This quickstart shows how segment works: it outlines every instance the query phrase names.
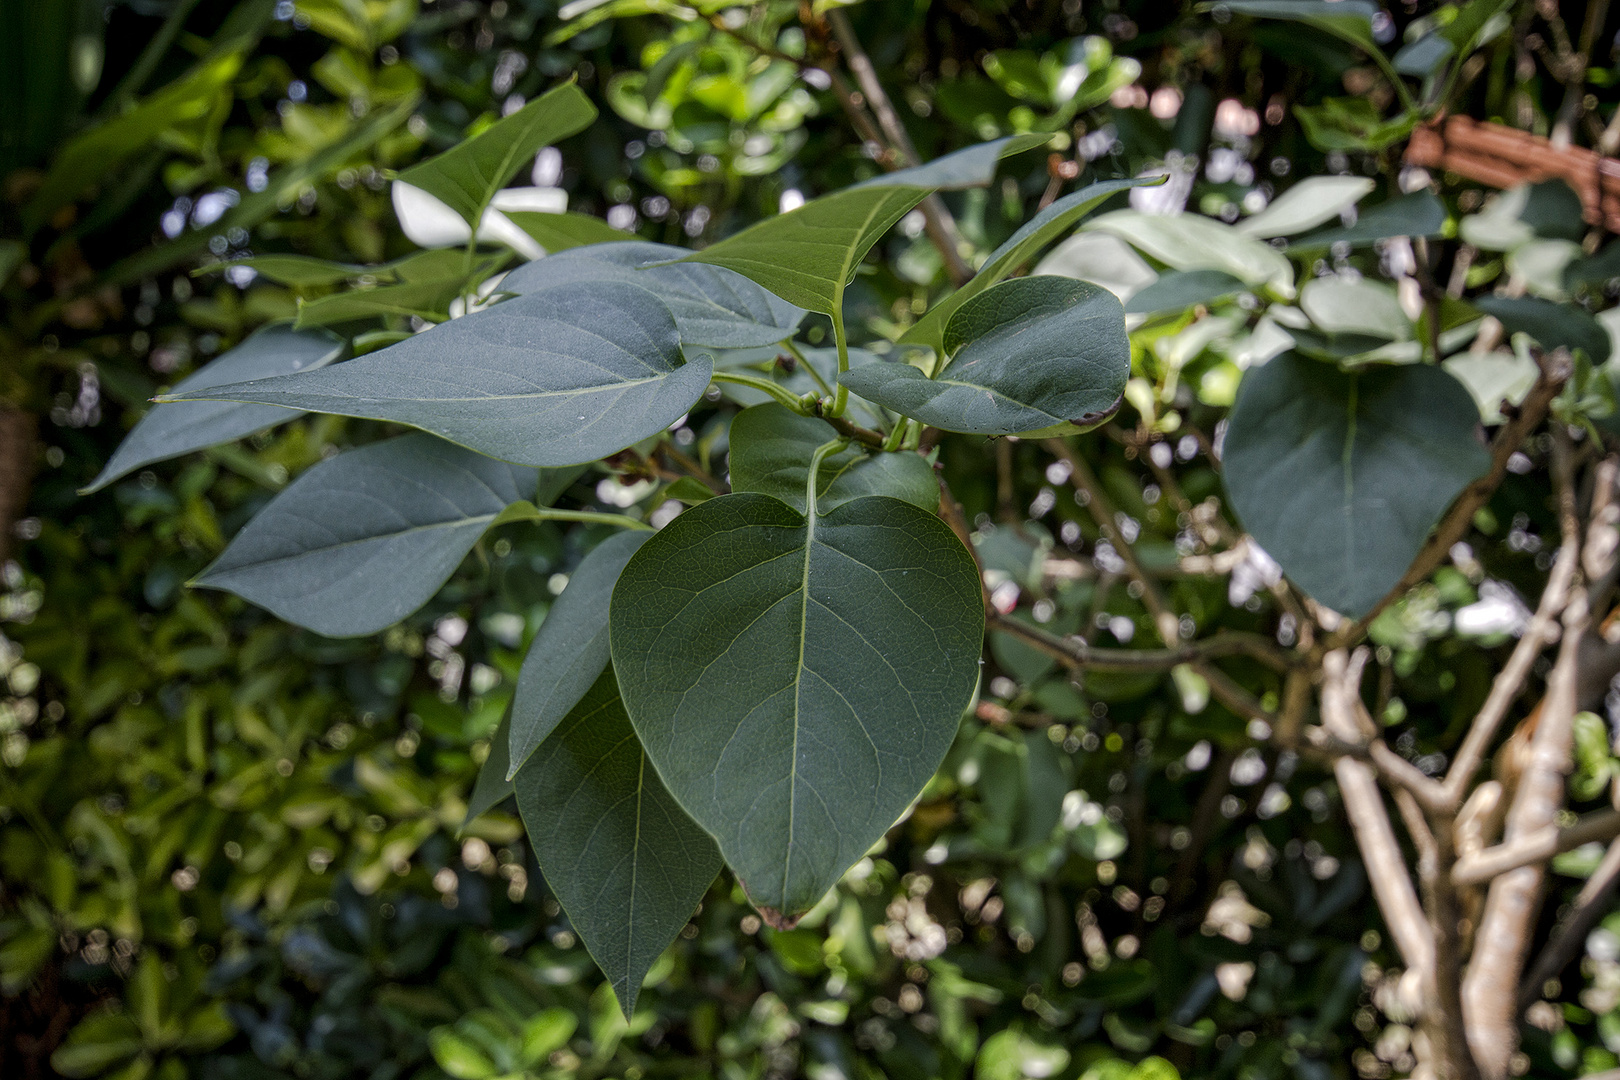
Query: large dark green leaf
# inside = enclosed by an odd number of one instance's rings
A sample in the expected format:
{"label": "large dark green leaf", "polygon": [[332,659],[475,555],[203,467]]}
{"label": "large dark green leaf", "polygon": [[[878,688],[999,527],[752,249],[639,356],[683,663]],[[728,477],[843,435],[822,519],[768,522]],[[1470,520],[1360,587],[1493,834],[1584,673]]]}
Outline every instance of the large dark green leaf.
{"label": "large dark green leaf", "polygon": [[978,295],[958,309],[946,327],[944,345],[953,360],[940,376],[931,380],[909,364],[872,365],[845,373],[840,380],[852,391],[896,411],[945,430],[982,434],[1063,434],[1096,426],[1117,408],[1129,373],[1130,351],[1121,304],[1113,294],[1093,284],[1052,275],[1012,279]]}
{"label": "large dark green leaf", "polygon": [[1597,320],[1580,308],[1539,298],[1483,296],[1472,301],[1477,309],[1498,319],[1509,334],[1524,332],[1546,349],[1565,348],[1584,351],[1592,363],[1600,366],[1609,360],[1612,345],[1607,332]]}
{"label": "large dark green leaf", "polygon": [[1490,457],[1474,435],[1479,413],[1467,390],[1452,375],[1429,365],[1370,367],[1352,373],[1285,353],[1246,375],[1230,418],[1223,451],[1223,474],[1233,507],[1245,527],[1295,583],[1327,607],[1354,618],[1366,613],[1399,581],[1437,521],[1464,487],[1489,469]]}
{"label": "large dark green leaf", "polygon": [[[804,512],[810,462],[816,449],[837,437],[837,432],[824,420],[802,415],[772,401],[746,409],[735,418],[730,429],[729,474],[732,490],[769,494]],[[869,495],[887,495],[931,511],[939,506],[939,487],[932,468],[924,457],[914,452],[870,454],[854,444],[821,460],[817,475],[817,504],[822,514],[853,499]]]}
{"label": "large dark green leaf", "polygon": [[648,264],[680,258],[690,252],[678,247],[639,241],[594,245],[531,262],[512,271],[501,281],[502,290],[520,294],[538,293],[569,282],[617,280],[639,285],[656,293],[674,315],[683,345],[719,348],[747,348],[774,344],[791,337],[806,312],[739,274],[720,267],[680,263],[639,268]]}
{"label": "large dark green leaf", "polygon": [[[241,438],[297,417],[298,411],[276,406],[217,401],[191,401],[155,405],[133,428],[101,472],[81,493],[94,492],[137,469],[200,449]],[[296,331],[283,325],[261,330],[177,384],[175,393],[196,391],[220,385],[311,370],[325,366],[341,356],[346,346],[340,339],[321,331]]]}
{"label": "large dark green leaf", "polygon": [[503,460],[538,466],[557,466],[597,460],[665,428],[685,413],[707,388],[712,361],[702,354],[684,362],[673,316],[656,294],[632,284],[605,281],[571,283],[515,299],[439,326],[390,347],[318,372],[213,388],[179,398],[247,401],[405,423]]}
{"label": "large dark green leaf", "polygon": [[330,637],[364,636],[390,626],[428,601],[507,506],[534,496],[540,477],[536,470],[499,462],[426,435],[412,434],[338,455],[311,468],[257,514],[194,583],[235,593],[289,621]]}
{"label": "large dark green leaf", "polygon": [[627,1018],[633,1012],[641,984],[649,969],[677,935],[720,870],[721,861],[713,840],[682,811],[650,764],[624,711],[612,669],[608,669],[516,776],[514,783],[520,811],[537,860],[574,929],[606,976]]}
{"label": "large dark green leaf", "polygon": [[435,196],[461,214],[475,228],[493,197],[540,149],[588,127],[598,113],[584,92],[571,82],[550,91],[452,149],[403,171],[398,178]]}
{"label": "large dark green leaf", "polygon": [[1372,34],[1372,22],[1381,9],[1371,0],[1219,0],[1218,3],[1200,5],[1201,12],[1217,8],[1231,13],[1302,22],[1362,47],[1371,52],[1377,49]]}
{"label": "large dark green leaf", "polygon": [[977,186],[991,182],[998,159],[1045,141],[1048,135],[1006,137],[967,148],[922,166],[880,176],[856,186],[814,200],[790,212],[761,222],[703,250],[686,256],[686,261],[716,264],[738,272],[798,306],[841,318],[843,292],[863,257],[884,233],[933,190]]}
{"label": "large dark green leaf", "polygon": [[973,278],[953,293],[936,303],[900,340],[909,343],[926,344],[942,351],[944,329],[954,311],[972,297],[1001,281],[1031,259],[1063,232],[1114,196],[1135,187],[1164,183],[1163,177],[1098,182],[1055,201],[1022,226],[993,252]]}
{"label": "large dark green leaf", "polygon": [[552,605],[533,640],[520,671],[513,700],[507,773],[509,779],[562,721],[598,679],[609,661],[608,608],[612,590],[626,562],[652,534],[645,531],[627,531],[608,538],[587,554],[570,577],[567,587]]}
{"label": "large dark green leaf", "polygon": [[1342,243],[1354,248],[1368,246],[1379,240],[1400,236],[1413,237],[1436,237],[1442,234],[1447,215],[1445,203],[1428,188],[1383,203],[1360,212],[1355,225],[1325,229],[1290,241],[1290,249],[1301,251],[1323,249]]}
{"label": "large dark green leaf", "polygon": [[713,835],[757,906],[777,925],[787,925],[812,906],[895,821],[939,766],[976,682],[983,635],[982,598],[973,559],[940,519],[896,498],[866,497],[809,518],[779,500],[752,492],[712,499],[680,515],[633,556],[614,591],[610,620],[614,663],[630,716],[658,772],[682,806]]}

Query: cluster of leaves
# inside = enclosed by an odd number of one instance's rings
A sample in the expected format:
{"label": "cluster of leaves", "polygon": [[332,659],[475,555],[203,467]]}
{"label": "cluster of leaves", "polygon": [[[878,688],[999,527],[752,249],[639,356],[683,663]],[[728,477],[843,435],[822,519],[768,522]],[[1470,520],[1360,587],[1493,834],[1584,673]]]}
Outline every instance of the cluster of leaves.
{"label": "cluster of leaves", "polygon": [[[413,255],[394,229],[380,170],[489,127],[505,93],[534,93],[590,56],[616,114],[663,137],[598,124],[563,145],[576,208],[637,207],[642,239],[690,240],[775,210],[785,187],[839,188],[863,167],[814,81],[777,87],[785,60],[747,51],[748,39],[795,57],[794,12],[759,4],[748,26],[677,17],[669,54],[640,47],[646,22],[552,23],[541,6],[437,12],[401,40],[402,5],[301,5],[301,19],[333,42],[312,71],[331,102],[287,101],[274,124],[217,120],[184,169],[159,166],[174,198],[190,197],[263,159],[296,171],[270,185],[297,210],[183,231],[162,264],[149,252],[110,279],[137,283],[238,226],[269,248],[351,264],[340,272],[260,254],[246,275],[179,306],[150,289],[158,323],[132,331],[107,304],[50,352],[20,320],[37,408],[62,410],[46,441],[61,452],[35,498],[41,533],[12,586],[14,719],[8,721],[7,808],[56,830],[48,841],[8,823],[5,967],[18,990],[72,943],[69,975],[125,1007],[85,1024],[58,1068],[351,1075],[428,1063],[458,1077],[530,1072],[866,1075],[1130,1075],[1114,1055],[1167,1054],[1187,1072],[1331,1075],[1350,1056],[1375,1073],[1377,943],[1351,847],[1321,773],[1253,743],[1248,720],[1209,700],[1195,673],[1070,676],[1020,638],[992,633],[984,710],[962,720],[938,773],[907,820],[793,931],[761,928],[729,881],[711,890],[626,1021],[586,960],[511,818],[497,811],[469,825],[484,849],[457,840],[475,771],[537,634],[586,653],[561,696],[589,692],[607,644],[548,617],[638,534],[531,520],[549,510],[653,516],[662,501],[708,503],[701,481],[672,456],[572,471],[519,491],[501,474],[430,576],[426,609],[370,645],[301,635],[219,596],[178,590],[276,489],[338,446],[375,444],[376,425],[307,418],[176,467],[140,461],[92,503],[71,503],[117,441],[77,414],[93,377],[133,415],[156,381],[276,314],[349,331],[355,353],[404,339],[411,318],[440,320],[515,257],[494,246],[470,269],[460,250]],[[1113,283],[1136,267],[1129,402],[1150,442],[1085,442],[1081,455],[1135,529],[1139,554],[1164,566],[1193,538],[1196,508],[1221,489],[1195,434],[1215,427],[1249,366],[1287,346],[1354,370],[1440,351],[1487,417],[1523,372],[1528,350],[1456,355],[1475,314],[1442,309],[1439,341],[1377,286],[1379,237],[1443,236],[1473,220],[1428,195],[1371,202],[1367,185],[1348,176],[1249,214],[1247,189],[1207,173],[1192,184],[1178,232],[1130,210],[1102,215],[1035,270]],[[954,144],[1085,121],[1110,139],[1087,180],[1135,172],[1198,145],[1193,79],[1243,86],[1208,61],[1204,20],[1146,7],[1119,16],[1173,43],[1143,50],[1153,82],[1188,79],[1184,113],[1172,125],[1131,104],[1053,122],[1082,46],[1089,71],[1116,70],[1098,32],[1131,49],[1123,23],[1022,33],[964,75],[919,88],[918,144]],[[1029,624],[1125,640],[1157,631],[1112,567],[1106,535],[1063,487],[1071,474],[1033,442],[947,437],[938,456],[971,521],[987,584]],[[1374,624],[1393,672],[1382,714],[1414,760],[1434,752],[1482,695],[1504,628],[1466,634],[1458,612],[1533,589],[1547,516],[1538,454],[1493,502],[1473,556]],[[702,470],[804,500],[803,452],[833,437],[793,406],[838,384],[832,326],[810,317],[794,364],[769,351],[715,357],[757,385],[729,381],[675,432]],[[841,296],[790,297],[849,323],[851,375],[874,366],[889,339],[945,343],[950,322],[913,304],[944,276],[932,243],[903,226]],[[1219,579],[1177,578],[1170,598],[1201,630],[1280,631],[1263,559],[1246,594]],[[1050,178],[1025,162],[1000,201],[981,189],[950,198],[964,234],[985,253],[1013,243]],[[1572,979],[1561,1032],[1532,1049],[1548,1068],[1604,1068],[1611,998],[1582,997]],[[862,34],[932,78],[952,23],[922,32],[875,12]],[[580,220],[495,208],[548,251],[608,237]],[[845,450],[820,505],[909,479],[861,474],[898,456]],[[1343,73],[1362,56],[1319,35],[1238,25],[1273,56],[1309,47]],[[415,605],[363,590],[320,605],[335,616],[392,623]],[[1480,216],[1527,225],[1496,247],[1524,266],[1521,244],[1568,235],[1503,200]],[[1576,320],[1565,288],[1558,321],[1502,322],[1545,345],[1579,345],[1596,364],[1599,338],[1549,339]],[[343,142],[377,109],[427,94],[392,118],[397,143]],[[587,273],[611,284],[624,268],[549,256],[510,276]],[[290,87],[288,62],[247,50],[234,95],[259,66],[271,98]],[[552,43],[524,45],[525,74],[482,37],[565,29]],[[1567,417],[1604,421],[1601,379],[1568,400]],[[1275,705],[1275,676],[1241,661],[1225,668]],[[441,187],[467,242],[489,219]],[[1585,787],[1596,795],[1611,759],[1589,738]],[[1342,404],[1344,386],[1305,366],[1306,391]],[[1596,943],[1592,986],[1613,993],[1613,957]],[[1286,124],[1263,149],[1313,160]],[[337,344],[306,328],[309,363],[332,359]],[[889,395],[929,383],[885,363]],[[765,297],[748,313],[780,327],[792,315]],[[222,418],[242,433],[264,425],[239,406]],[[727,454],[751,421],[760,455]],[[240,1034],[206,1063],[195,1055],[228,1034],[222,1012]],[[853,401],[848,416],[877,429],[890,419]],[[1215,150],[1262,151],[1217,128]],[[754,167],[790,145],[798,155],[781,170]],[[1376,1047],[1398,1066],[1406,1046],[1388,1034]],[[520,519],[476,537],[521,497]],[[1363,198],[1357,224],[1321,232]],[[274,373],[251,365],[215,384]],[[128,343],[146,333],[148,372]],[[666,461],[687,479],[660,484]],[[254,258],[233,241],[218,256]]]}

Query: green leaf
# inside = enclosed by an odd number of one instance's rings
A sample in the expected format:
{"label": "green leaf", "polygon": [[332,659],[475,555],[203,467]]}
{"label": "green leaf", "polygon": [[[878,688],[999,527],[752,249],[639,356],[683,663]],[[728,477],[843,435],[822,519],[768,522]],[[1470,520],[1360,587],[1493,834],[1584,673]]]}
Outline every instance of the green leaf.
{"label": "green leaf", "polygon": [[717,493],[701,482],[691,477],[681,477],[668,485],[663,492],[664,497],[689,504],[702,502],[714,497]]}
{"label": "green leaf", "polygon": [[1129,314],[1142,314],[1184,310],[1196,305],[1205,304],[1245,291],[1248,287],[1245,282],[1223,271],[1217,270],[1170,271],[1131,296],[1124,309]]}
{"label": "green leaf", "polygon": [[509,737],[511,718],[509,713],[503,716],[490,741],[488,755],[481,766],[472,791],[468,798],[467,810],[462,823],[463,829],[475,819],[513,794],[513,788],[509,778]]}
{"label": "green leaf", "polygon": [[432,194],[458,212],[475,229],[491,200],[540,149],[587,128],[598,115],[590,100],[572,81],[552,90],[476,135],[447,151],[403,171],[398,179]]}
{"label": "green leaf", "polygon": [[493,1080],[498,1074],[498,1069],[487,1054],[450,1028],[437,1028],[429,1034],[429,1045],[435,1061],[441,1069],[457,1080]]}
{"label": "green leaf", "polygon": [[383,316],[418,316],[434,321],[444,320],[451,304],[463,291],[485,279],[505,261],[505,255],[482,259],[469,265],[462,250],[439,249],[418,252],[373,272],[392,278],[395,283],[348,290],[309,301],[300,299],[295,327],[327,326]]}
{"label": "green leaf", "polygon": [[910,365],[894,363],[872,365],[847,372],[840,380],[856,394],[944,430],[983,434],[1064,434],[1097,426],[1118,408],[1130,369],[1130,346],[1125,330],[1123,308],[1111,292],[1090,283],[1054,276],[1015,278],[982,293],[958,309],[945,330],[945,348],[954,355],[942,375],[932,380]]}
{"label": "green leaf", "polygon": [[1430,32],[1404,45],[1391,60],[1396,72],[1416,77],[1426,77],[1435,73],[1457,50],[1440,32]]}
{"label": "green leaf", "polygon": [[1294,112],[1304,128],[1308,140],[1318,149],[1329,152],[1337,151],[1375,152],[1407,138],[1415,125],[1419,114],[1413,110],[1386,120],[1381,110],[1365,97],[1340,98],[1326,98],[1317,106],[1294,105]]}
{"label": "green leaf", "polygon": [[1360,211],[1355,225],[1327,229],[1290,241],[1289,251],[1303,251],[1325,249],[1341,243],[1353,248],[1365,247],[1381,240],[1399,236],[1433,238],[1441,235],[1447,216],[1445,204],[1433,191],[1425,189]]}
{"label": "green leaf", "polygon": [[1025,264],[1062,233],[1115,195],[1135,187],[1150,186],[1164,182],[1160,177],[1098,182],[1055,201],[1028,221],[993,252],[973,278],[953,293],[938,302],[900,338],[902,343],[927,344],[942,352],[944,328],[955,310],[974,296],[1004,279]]}
{"label": "green leaf", "polygon": [[[278,406],[215,401],[190,401],[156,405],[146,413],[125,438],[101,472],[80,494],[89,494],[147,465],[243,437],[296,418],[299,412]],[[232,383],[317,369],[333,362],[346,350],[342,340],[322,331],[296,331],[285,326],[274,326],[259,331],[178,383],[174,393],[184,393]]]}
{"label": "green leaf", "polygon": [[[635,241],[591,246],[524,264],[502,279],[501,289],[525,296],[579,281],[624,281],[652,291],[668,306],[676,321],[683,345],[719,348],[745,348],[775,344],[792,337],[805,312],[737,273],[718,267],[668,262],[688,254],[685,248]],[[662,261],[664,265],[641,267]]]}
{"label": "green leaf", "polygon": [[[774,401],[745,409],[731,422],[729,467],[732,490],[757,492],[773,496],[804,513],[810,462],[816,448],[838,437],[836,431],[823,420],[799,414]],[[931,465],[917,452],[867,454],[861,447],[853,445],[823,458],[819,466],[817,504],[822,513],[853,499],[869,495],[888,495],[932,512],[939,506],[939,487]]]}
{"label": "green leaf", "polygon": [[429,601],[503,509],[534,494],[539,477],[535,470],[508,465],[419,433],[343,453],[310,469],[258,513],[193,584],[231,591],[287,620],[329,637],[362,636],[386,628]]}
{"label": "green leaf", "polygon": [[95,1076],[139,1054],[144,1047],[135,1021],[119,1013],[103,1011],[90,1014],[70,1031],[66,1040],[51,1056],[51,1066],[61,1075],[74,1078]]}
{"label": "green leaf", "polygon": [[337,262],[295,254],[268,254],[209,265],[196,273],[213,272],[239,266],[251,268],[266,279],[301,290],[339,284],[365,275],[390,276],[384,268]]}
{"label": "green leaf", "polygon": [[606,976],[626,1018],[631,1017],[645,974],[682,929],[722,866],[713,840],[683,812],[650,763],[625,712],[611,667],[518,773],[514,784],[523,820],[540,868],[584,944]]}
{"label": "green leaf", "polygon": [[1373,52],[1378,50],[1372,35],[1372,22],[1379,12],[1378,5],[1370,0],[1220,0],[1214,4],[1201,4],[1198,10],[1206,12],[1216,8],[1235,14],[1302,22]]}
{"label": "green leaf", "polygon": [[1359,335],[1386,340],[1409,340],[1413,334],[1413,328],[1392,287],[1384,283],[1364,278],[1351,280],[1335,277],[1323,277],[1310,279],[1300,291],[1299,306],[1318,328],[1333,335]]}
{"label": "green leaf", "polygon": [[131,111],[111,118],[68,140],[54,157],[51,168],[22,212],[25,232],[32,233],[45,223],[55,211],[68,204],[137,153],[151,146],[167,129],[207,117],[243,64],[243,53],[235,50],[202,61],[191,72],[148,97]]}
{"label": "green leaf", "polygon": [[628,711],[650,757],[679,803],[713,836],[760,911],[778,928],[787,927],[818,901],[897,819],[939,766],[976,683],[983,636],[982,594],[971,556],[939,518],[897,499],[868,496],[809,517],[769,495],[734,492],[688,510],[659,532],[630,560],[614,592],[610,616],[612,653]]}
{"label": "green leaf", "polygon": [[322,371],[235,384],[178,396],[178,400],[203,399],[249,401],[409,424],[499,459],[537,466],[557,466],[598,460],[663,429],[683,415],[708,387],[712,361],[704,355],[683,359],[674,318],[656,294],[632,284],[605,281],[571,283],[507,301],[436,327],[390,347]]}
{"label": "green leaf", "polygon": [[1504,401],[1511,405],[1520,404],[1538,379],[1539,370],[1534,360],[1526,353],[1499,350],[1482,354],[1465,351],[1445,360],[1442,366],[1468,389],[1479,407],[1482,422],[1493,425],[1505,421],[1500,407]]}
{"label": "green leaf", "polygon": [[1129,243],[1175,270],[1220,270],[1233,275],[1253,287],[1268,286],[1285,297],[1293,295],[1294,269],[1286,257],[1269,245],[1226,224],[1194,214],[1156,215],[1133,210],[1119,210],[1103,215],[1085,225],[1084,229],[1106,232]]}
{"label": "green leaf", "polygon": [[1427,365],[1370,368],[1348,373],[1288,353],[1246,374],[1230,419],[1223,450],[1223,474],[1233,507],[1245,527],[1293,581],[1325,606],[1353,618],[1367,612],[1399,581],[1437,521],[1462,489],[1489,469],[1490,457],[1473,434],[1479,414],[1466,389],[1448,373]]}
{"label": "green leaf", "polygon": [[1583,351],[1594,365],[1605,364],[1611,355],[1612,344],[1607,332],[1597,320],[1575,305],[1555,303],[1549,300],[1526,297],[1481,296],[1471,301],[1477,309],[1498,319],[1509,334],[1525,333],[1546,349],[1566,348]]}
{"label": "green leaf", "polygon": [[539,1065],[552,1053],[564,1046],[577,1028],[577,1019],[570,1010],[559,1007],[552,1007],[543,1010],[528,1020],[523,1026],[521,1058],[524,1064],[532,1068]]}
{"label": "green leaf", "polygon": [[1005,137],[967,148],[921,166],[888,174],[812,201],[788,213],[763,221],[684,259],[727,267],[740,273],[795,305],[841,318],[843,292],[864,256],[885,232],[933,190],[988,185],[1000,158],[1048,140],[1047,135]]}
{"label": "green leaf", "polygon": [[1363,177],[1326,175],[1307,177],[1286,190],[1259,213],[1237,223],[1235,227],[1239,232],[1261,239],[1292,235],[1313,228],[1337,217],[1375,189],[1375,181]]}
{"label": "green leaf", "polygon": [[514,695],[506,777],[510,779],[598,680],[609,661],[608,606],[614,586],[626,562],[652,534],[644,531],[625,531],[602,541],[585,556],[569,579],[567,587],[553,603],[534,638],[521,668]]}
{"label": "green leaf", "polygon": [[636,235],[615,228],[600,219],[583,214],[530,211],[506,211],[506,216],[550,253],[588,245],[635,240]]}

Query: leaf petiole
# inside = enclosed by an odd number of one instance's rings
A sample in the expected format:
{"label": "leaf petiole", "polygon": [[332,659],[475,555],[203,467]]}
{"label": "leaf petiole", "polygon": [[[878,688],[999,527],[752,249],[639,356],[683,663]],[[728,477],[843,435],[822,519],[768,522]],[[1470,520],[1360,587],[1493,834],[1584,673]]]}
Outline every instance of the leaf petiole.
{"label": "leaf petiole", "polygon": [[597,524],[605,524],[623,528],[654,531],[650,524],[623,514],[535,507],[527,503],[520,503],[510,506],[492,524],[501,524],[513,521],[566,521]]}
{"label": "leaf petiole", "polygon": [[[841,310],[835,310],[831,316],[834,328],[838,359],[838,374],[841,376],[849,370],[849,358],[846,334]],[[830,416],[841,417],[846,410],[848,394],[847,388],[840,382],[836,389]]]}
{"label": "leaf petiole", "polygon": [[712,375],[712,381],[716,383],[730,383],[749,387],[769,394],[780,403],[802,414],[806,412],[799,395],[767,378],[735,372],[715,371]]}
{"label": "leaf petiole", "polygon": [[806,502],[806,517],[813,525],[817,512],[817,497],[819,469],[822,461],[828,455],[842,450],[848,443],[847,439],[840,437],[829,441],[817,447],[812,456],[807,475]]}

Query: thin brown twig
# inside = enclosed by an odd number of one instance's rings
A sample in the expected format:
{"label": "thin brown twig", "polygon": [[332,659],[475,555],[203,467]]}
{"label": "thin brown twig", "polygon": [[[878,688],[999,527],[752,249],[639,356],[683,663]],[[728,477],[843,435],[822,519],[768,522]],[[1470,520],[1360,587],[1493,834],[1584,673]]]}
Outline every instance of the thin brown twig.
{"label": "thin brown twig", "polygon": [[1542,995],[1544,985],[1559,974],[1580,951],[1592,927],[1612,909],[1612,901],[1620,884],[1620,839],[1612,840],[1599,865],[1583,886],[1569,913],[1556,929],[1521,981],[1518,998],[1519,1009],[1526,1008]]}
{"label": "thin brown twig", "polygon": [[1263,636],[1241,632],[1221,632],[1207,638],[1169,648],[1156,650],[1107,649],[1093,647],[1079,637],[1062,637],[1000,613],[993,613],[989,618],[994,629],[1019,637],[1033,647],[1077,670],[1092,670],[1116,672],[1162,672],[1183,664],[1196,664],[1223,657],[1246,656],[1279,671],[1286,670],[1294,658]]}
{"label": "thin brown twig", "polygon": [[1523,834],[1512,840],[1460,858],[1452,871],[1452,881],[1458,885],[1480,884],[1516,869],[1550,859],[1554,856],[1592,842],[1611,840],[1620,835],[1620,810],[1609,809],[1585,815],[1572,825],[1560,828],[1556,825],[1545,826],[1532,833]]}

